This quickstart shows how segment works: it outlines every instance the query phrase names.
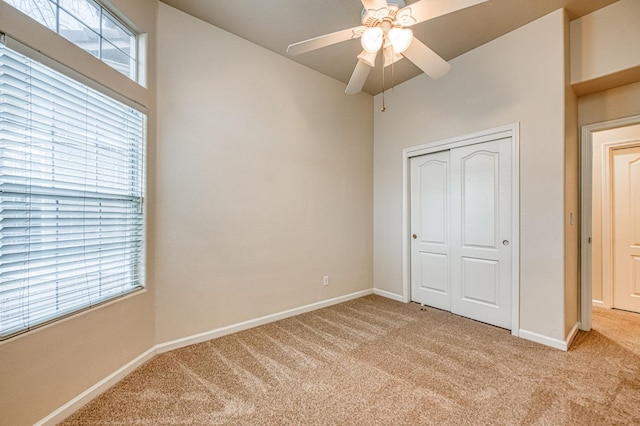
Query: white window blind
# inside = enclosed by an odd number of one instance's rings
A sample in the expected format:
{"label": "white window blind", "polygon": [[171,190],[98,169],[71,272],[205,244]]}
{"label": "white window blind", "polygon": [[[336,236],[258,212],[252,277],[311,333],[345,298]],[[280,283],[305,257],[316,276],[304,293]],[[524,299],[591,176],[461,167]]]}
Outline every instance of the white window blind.
{"label": "white window blind", "polygon": [[145,189],[144,157],[146,115],[0,44],[0,339],[4,338],[141,288],[144,284],[144,224],[143,197]]}

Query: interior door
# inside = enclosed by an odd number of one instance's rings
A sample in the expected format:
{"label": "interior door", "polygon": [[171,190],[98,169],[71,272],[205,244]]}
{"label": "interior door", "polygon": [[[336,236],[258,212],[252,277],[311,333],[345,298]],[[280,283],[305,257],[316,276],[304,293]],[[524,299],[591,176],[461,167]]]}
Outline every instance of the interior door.
{"label": "interior door", "polygon": [[511,138],[462,147],[451,151],[451,281],[451,309],[453,313],[505,328],[511,329],[511,270],[512,266],[511,229]]}
{"label": "interior door", "polygon": [[411,300],[426,305],[449,311],[451,303],[450,290],[450,221],[449,150],[435,153],[411,158],[410,162],[411,180],[411,228],[412,232],[411,245]]}
{"label": "interior door", "polygon": [[613,307],[640,313],[640,146],[620,149],[614,149],[612,153],[612,231],[613,239],[612,243],[613,255]]}
{"label": "interior door", "polygon": [[511,329],[511,279],[512,263],[511,228],[511,201],[512,197],[511,176],[511,138],[505,138],[415,157],[410,160],[411,186],[411,300],[504,328]]}

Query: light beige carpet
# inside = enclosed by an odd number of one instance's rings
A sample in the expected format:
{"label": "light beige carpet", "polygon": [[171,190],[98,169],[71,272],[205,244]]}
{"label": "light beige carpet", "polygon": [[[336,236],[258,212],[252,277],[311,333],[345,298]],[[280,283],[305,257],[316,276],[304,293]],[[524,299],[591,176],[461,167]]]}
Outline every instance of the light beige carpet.
{"label": "light beige carpet", "polygon": [[[619,319],[594,310],[595,331],[579,334],[569,352],[563,352],[510,336],[507,331],[433,309],[421,310],[418,305],[398,303],[375,295],[356,300],[157,356],[68,419],[64,424],[147,425],[189,424],[196,425],[407,425],[424,424],[585,425],[640,424],[640,315],[623,312]],[[625,336],[623,344],[611,340],[612,336]]]}

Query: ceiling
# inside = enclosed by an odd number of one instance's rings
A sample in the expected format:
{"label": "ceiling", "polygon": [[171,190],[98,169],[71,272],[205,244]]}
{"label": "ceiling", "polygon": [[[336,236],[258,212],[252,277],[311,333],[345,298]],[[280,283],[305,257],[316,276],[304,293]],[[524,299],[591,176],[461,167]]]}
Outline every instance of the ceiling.
{"label": "ceiling", "polygon": [[[349,80],[361,49],[359,40],[351,40],[294,57],[289,56],[286,51],[288,45],[304,40],[359,25],[362,3],[357,0],[161,0],[165,3],[198,18],[346,84]],[[412,26],[415,36],[448,61],[564,6],[572,20],[613,3],[618,0],[490,0],[471,7]],[[406,58],[394,65],[392,84],[398,84],[418,75],[422,72]],[[370,73],[363,90],[374,96],[382,91],[382,68],[378,66]],[[386,87],[390,85],[391,75],[387,68]],[[407,6],[417,0],[406,0]]]}

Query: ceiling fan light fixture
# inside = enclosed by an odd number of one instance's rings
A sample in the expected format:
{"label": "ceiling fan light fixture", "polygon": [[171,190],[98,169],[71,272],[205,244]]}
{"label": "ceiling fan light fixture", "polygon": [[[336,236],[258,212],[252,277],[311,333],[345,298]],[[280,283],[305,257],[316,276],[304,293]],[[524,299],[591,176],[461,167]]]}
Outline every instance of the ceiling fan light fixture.
{"label": "ceiling fan light fixture", "polygon": [[[291,55],[297,55],[350,40],[360,38],[364,51],[358,55],[358,61],[347,86],[346,93],[351,94],[361,91],[371,69],[375,68],[377,53],[383,48],[382,61],[384,78],[384,68],[404,58],[416,65],[419,69],[434,79],[444,76],[452,66],[417,38],[408,27],[471,7],[490,0],[411,0],[409,5],[405,7],[405,0],[360,0],[364,8],[361,15],[361,25],[327,34],[289,45],[287,52]],[[393,67],[391,73],[393,77]]]}
{"label": "ceiling fan light fixture", "polygon": [[389,40],[393,48],[394,52],[399,54],[405,52],[411,43],[413,39],[413,34],[412,30],[398,27],[394,27],[389,30],[388,35]]}
{"label": "ceiling fan light fixture", "polygon": [[361,43],[364,50],[370,53],[374,53],[378,51],[381,47],[383,42],[383,30],[378,27],[372,27],[366,29],[363,33],[361,39]]}

